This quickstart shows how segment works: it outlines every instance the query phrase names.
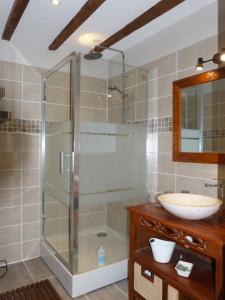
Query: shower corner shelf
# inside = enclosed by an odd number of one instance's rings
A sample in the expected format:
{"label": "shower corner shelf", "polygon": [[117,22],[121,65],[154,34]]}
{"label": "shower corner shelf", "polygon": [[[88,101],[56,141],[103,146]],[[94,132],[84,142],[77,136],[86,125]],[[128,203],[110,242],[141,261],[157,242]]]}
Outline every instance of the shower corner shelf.
{"label": "shower corner shelf", "polygon": [[[168,213],[162,208],[151,203],[128,208],[130,215],[130,246],[129,269],[129,300],[156,300],[161,300],[165,299],[172,300],[220,300],[225,299],[225,281],[224,276],[225,268],[224,264],[225,226],[225,211],[221,210],[219,214],[213,217],[204,220],[194,221],[180,219]],[[164,264],[158,263],[154,261],[149,245],[149,237],[157,237],[171,240],[176,242],[176,247],[170,263]],[[194,263],[193,270],[189,278],[185,278],[178,276],[175,270],[175,266],[179,258],[181,253],[184,260]],[[189,235],[193,238],[193,242],[184,238]]]}

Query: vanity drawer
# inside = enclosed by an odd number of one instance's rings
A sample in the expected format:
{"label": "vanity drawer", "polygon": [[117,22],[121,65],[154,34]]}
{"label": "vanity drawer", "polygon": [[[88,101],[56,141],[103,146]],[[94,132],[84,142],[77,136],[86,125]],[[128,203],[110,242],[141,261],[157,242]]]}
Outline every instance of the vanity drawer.
{"label": "vanity drawer", "polygon": [[161,279],[153,274],[150,270],[146,268],[146,269],[142,266],[135,262],[134,265],[134,290],[144,298],[144,299],[149,300],[162,300],[163,292],[163,283]]}
{"label": "vanity drawer", "polygon": [[[152,273],[148,268],[145,268],[136,262],[134,264],[134,290],[141,296],[139,299],[138,295],[135,299],[136,300],[142,299],[151,300],[161,300],[165,299],[172,300],[178,300],[180,299],[180,295],[178,290],[169,285],[164,290],[163,286],[163,282],[162,279],[161,279]],[[163,293],[167,294],[168,295],[163,295]]]}

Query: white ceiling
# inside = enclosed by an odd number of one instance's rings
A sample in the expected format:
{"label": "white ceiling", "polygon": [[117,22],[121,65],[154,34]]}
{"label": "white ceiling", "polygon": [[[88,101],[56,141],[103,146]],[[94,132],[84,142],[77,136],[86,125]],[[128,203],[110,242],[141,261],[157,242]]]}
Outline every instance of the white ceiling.
{"label": "white ceiling", "polygon": [[[0,59],[11,60],[21,60],[25,63],[35,65],[50,67],[67,55],[72,51],[83,52],[90,50],[90,46],[83,46],[78,42],[81,35],[92,33],[98,33],[103,37],[100,42],[111,35],[158,2],[158,0],[106,0],[105,2],[57,51],[49,51],[48,47],[57,35],[79,10],[86,0],[61,0],[61,5],[56,7],[51,4],[50,0],[31,0],[26,9],[22,17],[10,42],[0,40]],[[172,10],[132,34],[115,45],[119,49],[125,50],[132,47],[146,39],[165,29],[169,26],[192,14],[200,9],[217,0],[187,0]],[[14,1],[12,0],[0,0],[0,34],[2,32]],[[105,57],[108,58],[115,54],[109,53],[104,53]],[[197,30],[195,28],[190,30]]]}

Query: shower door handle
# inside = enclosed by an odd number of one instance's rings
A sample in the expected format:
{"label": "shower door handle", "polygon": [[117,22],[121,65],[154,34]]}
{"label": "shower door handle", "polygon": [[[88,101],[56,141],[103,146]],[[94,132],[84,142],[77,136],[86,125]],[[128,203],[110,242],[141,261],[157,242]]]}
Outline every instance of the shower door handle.
{"label": "shower door handle", "polygon": [[60,175],[63,175],[64,173],[64,152],[60,152],[59,155],[60,153],[59,158],[59,171]]}

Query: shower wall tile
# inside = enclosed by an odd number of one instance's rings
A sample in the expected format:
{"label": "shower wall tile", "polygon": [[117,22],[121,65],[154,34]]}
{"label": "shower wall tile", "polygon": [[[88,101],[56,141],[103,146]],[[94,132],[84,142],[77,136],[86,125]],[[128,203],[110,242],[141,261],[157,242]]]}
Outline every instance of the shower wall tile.
{"label": "shower wall tile", "polygon": [[22,81],[22,65],[20,64],[9,62],[4,61],[0,61],[0,79],[10,80],[15,81]]}
{"label": "shower wall tile", "polygon": [[79,229],[80,231],[84,231],[97,228],[101,226],[106,226],[107,224],[107,212],[105,209],[104,211],[100,211],[87,213],[80,213],[79,216]]}
{"label": "shower wall tile", "polygon": [[[21,260],[38,254],[40,234],[40,191],[39,158],[40,138],[39,134],[32,134],[28,132],[9,132],[16,128],[8,126],[7,132],[0,132],[0,237],[0,257],[2,257],[10,262]],[[5,87],[6,91],[6,97],[0,101],[0,110],[12,112],[12,125],[17,120],[19,125],[21,120],[40,120],[41,76],[46,70],[3,61],[0,61],[0,86]],[[26,125],[22,128],[26,131]],[[21,253],[21,246],[23,250]]]}
{"label": "shower wall tile", "polygon": [[80,103],[81,107],[87,107],[94,108],[107,109],[107,95],[105,94],[92,93],[86,92],[81,92],[81,96]]}
{"label": "shower wall tile", "polygon": [[106,122],[107,120],[107,110],[90,109],[82,108],[80,110],[80,118],[82,122]]}
{"label": "shower wall tile", "polygon": [[102,93],[106,94],[107,92],[107,80],[94,77],[85,76],[81,76],[81,91],[87,91],[91,92]]}
{"label": "shower wall tile", "polygon": [[[193,193],[202,194],[217,197],[217,189],[204,188],[204,183],[207,182],[215,184],[215,180],[218,176],[218,165],[208,164],[199,164],[191,163],[173,162],[172,157],[172,127],[166,132],[160,132],[161,127],[158,126],[153,134],[148,134],[148,178],[149,200],[155,202],[155,195],[169,191],[181,192],[183,190]],[[148,70],[149,77],[148,86],[148,119],[155,124],[168,117],[172,117],[172,82],[177,79],[188,77],[196,74],[195,67],[197,57],[211,57],[217,50],[217,38],[213,37],[189,47],[178,51],[144,65]],[[209,118],[205,121],[210,123],[210,116],[218,112],[218,108],[216,108],[216,100],[213,101],[213,109],[209,98],[208,114]],[[207,64],[207,69],[214,69],[215,65],[211,64]],[[213,144],[215,146],[216,139]]]}

